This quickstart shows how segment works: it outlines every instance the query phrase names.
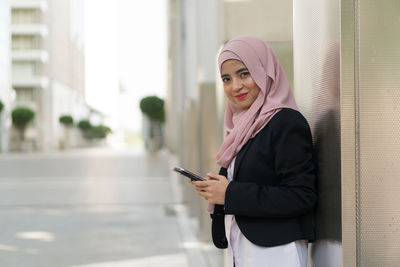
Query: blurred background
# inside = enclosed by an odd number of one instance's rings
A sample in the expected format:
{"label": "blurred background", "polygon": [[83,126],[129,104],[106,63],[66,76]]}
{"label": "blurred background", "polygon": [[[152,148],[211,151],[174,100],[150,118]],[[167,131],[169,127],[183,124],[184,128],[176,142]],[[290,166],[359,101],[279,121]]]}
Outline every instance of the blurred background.
{"label": "blurred background", "polygon": [[206,202],[201,200],[185,178],[171,171],[174,166],[181,166],[201,175],[218,171],[215,156],[222,141],[225,100],[216,62],[218,52],[225,42],[240,35],[252,35],[267,41],[278,57],[287,75],[299,107],[311,126],[318,167],[319,202],[316,212],[317,241],[309,246],[309,266],[399,266],[400,258],[400,213],[396,206],[399,202],[399,140],[400,37],[400,6],[398,0],[309,0],[305,1],[237,0],[0,0],[0,266],[78,266],[82,267],[139,266],[215,267],[224,265],[224,251],[216,249],[211,242],[210,221]]}

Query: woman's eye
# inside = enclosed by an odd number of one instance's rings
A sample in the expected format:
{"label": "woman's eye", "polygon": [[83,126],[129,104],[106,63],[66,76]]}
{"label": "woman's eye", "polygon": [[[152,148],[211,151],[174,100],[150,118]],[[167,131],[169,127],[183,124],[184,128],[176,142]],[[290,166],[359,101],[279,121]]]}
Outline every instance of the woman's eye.
{"label": "woman's eye", "polygon": [[230,80],[230,78],[222,78],[222,82],[225,83],[229,82]]}
{"label": "woman's eye", "polygon": [[241,75],[240,76],[243,78],[247,77],[249,74],[249,72],[243,72],[239,74]]}

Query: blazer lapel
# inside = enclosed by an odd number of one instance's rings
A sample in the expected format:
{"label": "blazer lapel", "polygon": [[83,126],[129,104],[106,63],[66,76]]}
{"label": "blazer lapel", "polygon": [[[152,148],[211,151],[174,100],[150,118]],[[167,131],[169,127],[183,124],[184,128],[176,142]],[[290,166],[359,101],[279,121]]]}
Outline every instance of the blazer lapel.
{"label": "blazer lapel", "polygon": [[237,174],[239,170],[241,162],[245,155],[251,145],[252,141],[253,143],[254,138],[252,138],[245,144],[239,152],[236,157],[235,163],[233,176],[233,180],[236,180]]}

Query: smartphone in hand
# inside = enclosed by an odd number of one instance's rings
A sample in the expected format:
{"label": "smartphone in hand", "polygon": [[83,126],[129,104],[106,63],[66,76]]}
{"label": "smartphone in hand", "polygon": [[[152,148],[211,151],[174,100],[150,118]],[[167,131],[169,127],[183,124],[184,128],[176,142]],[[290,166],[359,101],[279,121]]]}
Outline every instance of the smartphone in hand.
{"label": "smartphone in hand", "polygon": [[189,171],[188,171],[183,168],[179,167],[174,167],[174,169],[173,170],[180,173],[181,174],[191,179],[192,180],[199,181],[203,181],[207,180],[203,178]]}

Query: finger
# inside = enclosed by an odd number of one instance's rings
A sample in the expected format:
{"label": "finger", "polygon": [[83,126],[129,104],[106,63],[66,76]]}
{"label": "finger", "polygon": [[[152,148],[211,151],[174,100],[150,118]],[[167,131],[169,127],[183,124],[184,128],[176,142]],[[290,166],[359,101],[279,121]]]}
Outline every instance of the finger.
{"label": "finger", "polygon": [[199,190],[198,195],[206,199],[206,201],[209,196],[209,193],[205,191],[200,191]]}
{"label": "finger", "polygon": [[221,178],[221,176],[217,174],[213,173],[207,173],[207,177],[208,176],[210,180],[220,180]]}
{"label": "finger", "polygon": [[198,186],[199,187],[205,187],[209,186],[213,184],[213,181],[209,180],[205,180],[207,181],[195,181],[193,182],[196,187]]}
{"label": "finger", "polygon": [[196,187],[196,190],[200,192],[201,191],[202,192],[206,192],[205,188],[200,188]]}

